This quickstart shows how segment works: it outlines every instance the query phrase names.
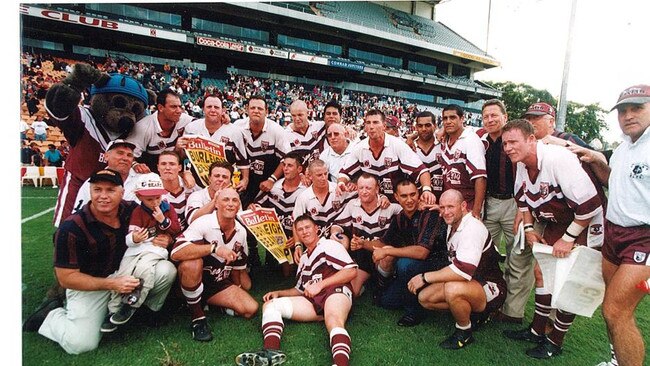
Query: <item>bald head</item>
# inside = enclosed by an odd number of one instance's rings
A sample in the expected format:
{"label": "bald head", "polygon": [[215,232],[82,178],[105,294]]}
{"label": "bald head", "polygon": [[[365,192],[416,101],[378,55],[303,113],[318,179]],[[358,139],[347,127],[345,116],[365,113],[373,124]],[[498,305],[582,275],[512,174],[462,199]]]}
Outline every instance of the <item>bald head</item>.
{"label": "bald head", "polygon": [[454,204],[459,204],[464,201],[464,198],[461,192],[457,190],[453,189],[448,189],[441,195],[440,200],[441,205],[443,201],[444,200]]}
{"label": "bald head", "polygon": [[441,195],[439,204],[440,208],[440,213],[445,223],[455,229],[456,229],[460,223],[462,219],[467,213],[467,204],[464,200],[462,193],[453,189],[451,189],[446,191]]}
{"label": "bald head", "polygon": [[216,199],[216,206],[217,214],[218,218],[229,219],[235,220],[234,219],[241,206],[241,202],[238,194],[236,190],[230,187],[221,189],[217,194]]}

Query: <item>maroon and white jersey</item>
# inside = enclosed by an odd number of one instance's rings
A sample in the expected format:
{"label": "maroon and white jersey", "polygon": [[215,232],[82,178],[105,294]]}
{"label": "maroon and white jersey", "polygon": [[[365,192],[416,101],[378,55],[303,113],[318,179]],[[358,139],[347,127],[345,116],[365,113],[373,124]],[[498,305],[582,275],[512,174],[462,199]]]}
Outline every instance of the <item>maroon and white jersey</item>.
{"label": "maroon and white jersey", "polygon": [[379,155],[375,157],[369,146],[369,139],[365,139],[356,144],[347,159],[342,166],[338,177],[350,180],[356,175],[365,172],[377,176],[380,186],[380,191],[390,199],[394,201],[394,194],[393,185],[402,178],[406,177],[410,177],[414,182],[418,182],[420,174],[426,170],[426,167],[413,150],[404,142],[398,138],[388,134],[384,134],[384,145]]}
{"label": "maroon and white jersey", "polygon": [[304,162],[308,163],[315,159],[319,158],[324,149],[324,145],[326,133],[326,127],[324,121],[310,121],[307,130],[304,135],[301,133],[294,130],[290,127],[286,128],[292,151],[299,153],[304,156]]}
{"label": "maroon and white jersey", "polygon": [[[258,136],[253,136],[248,118],[235,121],[234,126],[242,129],[246,150],[250,163],[250,168],[251,182],[261,181],[269,177],[274,171],[281,160],[285,155],[291,151],[288,134],[280,125],[270,120],[266,120],[261,132]],[[259,179],[253,179],[256,175]]]}
{"label": "maroon and white jersey", "polygon": [[194,118],[186,113],[182,114],[174,129],[169,137],[164,137],[160,136],[162,129],[158,120],[158,111],[141,119],[135,126],[132,132],[126,139],[135,145],[134,155],[137,159],[145,153],[151,155],[158,155],[163,151],[169,151],[174,150],[178,138],[183,135],[186,127]]}
{"label": "maroon and white jersey", "polygon": [[368,213],[362,206],[359,198],[355,198],[348,203],[342,212],[335,221],[334,225],[341,227],[344,231],[346,235],[350,238],[354,235],[361,237],[367,240],[372,240],[377,238],[381,238],[390,225],[392,217],[400,213],[402,209],[400,205],[393,203],[385,209],[378,207]]}
{"label": "maroon and white jersey", "polygon": [[330,239],[320,238],[314,249],[311,253],[305,251],[301,257],[299,266],[297,272],[297,282],[295,288],[302,293],[307,285],[320,282],[332,276],[342,269],[357,268],[357,264],[353,261],[345,248],[339,243]]}
{"label": "maroon and white jersey", "polygon": [[301,192],[298,196],[295,203],[293,214],[294,219],[307,212],[314,220],[320,228],[319,236],[329,237],[331,227],[335,220],[343,210],[344,208],[357,194],[356,192],[344,192],[342,196],[336,196],[336,183],[328,182],[329,191],[322,205],[316,196],[313,189],[313,185]]}
{"label": "maroon and white jersey", "polygon": [[[551,244],[557,240],[574,219],[583,220],[592,219],[589,230],[586,229],[578,240],[589,231],[598,230],[602,235],[602,227],[603,210],[602,201],[594,184],[576,156],[564,147],[549,145],[538,142],[537,146],[538,174],[534,182],[529,178],[528,171],[523,163],[517,163],[514,191],[516,201],[520,211],[530,211],[537,221],[548,223],[543,237]],[[548,237],[549,226],[557,228],[552,230],[555,237]],[[600,225],[599,229],[595,227],[592,225]]]}
{"label": "maroon and white jersey", "polygon": [[185,128],[183,136],[198,136],[203,137],[224,145],[226,156],[226,160],[240,169],[245,169],[249,167],[248,155],[246,149],[241,129],[231,124],[224,124],[211,135],[205,124],[205,119],[199,119],[191,122]]}
{"label": "maroon and white jersey", "polygon": [[70,172],[74,177],[85,181],[96,171],[106,167],[106,162],[104,156],[108,143],[113,140],[119,137],[117,134],[112,135],[100,125],[97,124],[88,107],[83,107],[79,106],[67,119],[61,121],[57,121],[57,125],[63,133],[70,146],[70,150],[65,162],[64,169]]}
{"label": "maroon and white jersey", "polygon": [[284,189],[283,184],[286,178],[282,178],[275,183],[269,192],[261,192],[256,199],[256,203],[263,207],[270,208],[274,208],[286,235],[290,238],[293,234],[292,228],[293,222],[293,214],[295,203],[298,197],[307,187],[300,183],[296,189],[292,192],[288,192]]}
{"label": "maroon and white jersey", "polygon": [[196,185],[190,189],[186,188],[183,183],[180,177],[178,179],[180,184],[183,189],[176,195],[168,191],[163,197],[174,209],[180,222],[181,226],[183,230],[187,228],[188,224],[187,224],[185,212],[188,198],[192,193],[200,190],[201,188]]}
{"label": "maroon and white jersey", "polygon": [[419,146],[416,139],[414,142],[416,148],[415,151],[417,155],[428,169],[431,176],[431,183],[432,191],[438,201],[443,191],[443,172],[442,167],[437,158],[439,154],[442,154],[442,145],[439,143],[433,144],[427,152]]}
{"label": "maroon and white jersey", "polygon": [[[231,270],[245,270],[247,266],[248,248],[246,238],[246,229],[239,223],[235,221],[235,230],[231,237],[227,238],[221,230],[218,222],[216,212],[212,214],[201,216],[194,222],[177,238],[171,253],[171,257],[178,251],[192,243],[206,245],[216,244],[218,246],[225,246],[237,254],[237,259],[229,264],[225,264],[225,260],[214,253],[210,254],[216,261],[210,261],[210,265],[204,265],[204,271],[209,271],[218,281],[226,279],[230,276]],[[219,265],[211,265],[216,263]]]}
{"label": "maroon and white jersey", "polygon": [[505,285],[502,272],[498,261],[499,255],[487,229],[483,223],[474,217],[471,213],[467,213],[463,217],[458,227],[455,232],[451,232],[451,226],[447,226],[447,240],[448,256],[450,263],[450,269],[468,281],[474,279],[480,282],[487,281]]}
{"label": "maroon and white jersey", "polygon": [[441,152],[437,153],[437,159],[442,167],[443,177],[443,191],[449,189],[455,189],[460,191],[468,204],[473,204],[475,193],[473,180],[481,177],[486,178],[487,176],[486,172],[485,149],[483,144],[477,135],[469,129],[465,128],[460,136],[454,144],[450,146],[445,142],[441,142]]}
{"label": "maroon and white jersey", "polygon": [[80,107],[73,111],[71,115],[64,119],[57,119],[57,125],[61,130],[70,145],[70,149],[64,167],[65,174],[60,186],[53,221],[54,226],[58,227],[60,223],[73,213],[78,192],[83,183],[96,171],[103,169],[106,165],[104,154],[109,142],[121,136],[112,134],[96,122],[88,107]]}
{"label": "maroon and white jersey", "polygon": [[185,211],[185,218],[188,226],[193,222],[193,213],[211,201],[212,199],[209,194],[208,186],[197,191],[191,193],[188,197],[186,202]]}

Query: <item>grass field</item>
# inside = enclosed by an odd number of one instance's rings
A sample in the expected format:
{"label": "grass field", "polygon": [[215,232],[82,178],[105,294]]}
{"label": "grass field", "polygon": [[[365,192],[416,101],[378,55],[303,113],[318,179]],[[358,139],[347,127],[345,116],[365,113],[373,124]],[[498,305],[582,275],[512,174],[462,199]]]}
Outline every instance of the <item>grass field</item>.
{"label": "grass field", "polygon": [[[490,323],[475,334],[475,343],[460,351],[447,351],[438,347],[438,343],[452,332],[454,322],[448,313],[432,313],[424,323],[412,328],[403,328],[395,325],[402,312],[385,310],[372,306],[370,294],[365,294],[355,304],[347,326],[353,342],[352,365],[423,365],[444,364],[465,365],[593,365],[609,358],[609,349],[604,322],[599,311],[591,319],[578,317],[567,335],[562,355],[552,360],[538,361],[527,357],[524,352],[530,345],[505,339],[501,334],[502,330],[515,327],[499,323]],[[104,337],[97,350],[76,356],[68,355],[55,343],[35,333],[22,333],[22,360],[24,365],[192,365],[232,365],[238,353],[261,347],[261,313],[251,320],[231,317],[212,311],[207,314],[215,337],[211,343],[200,343],[192,340],[189,328],[189,313],[185,310],[170,305],[171,311],[160,315],[168,318],[168,322],[156,328],[150,327],[135,319],[117,332]],[[56,189],[25,187],[22,191],[22,273],[22,317],[23,321],[38,305],[53,282],[51,211],[35,218],[40,213],[54,207]],[[331,359],[326,331],[322,323],[295,323],[288,321],[281,346],[287,354],[287,365],[331,365]],[[280,279],[277,273],[253,272],[253,295],[259,302],[266,291],[293,286],[293,280]],[[646,345],[650,339],[650,301],[645,298],[637,312],[638,325],[644,333]],[[532,320],[532,296],[526,314],[526,322]]]}

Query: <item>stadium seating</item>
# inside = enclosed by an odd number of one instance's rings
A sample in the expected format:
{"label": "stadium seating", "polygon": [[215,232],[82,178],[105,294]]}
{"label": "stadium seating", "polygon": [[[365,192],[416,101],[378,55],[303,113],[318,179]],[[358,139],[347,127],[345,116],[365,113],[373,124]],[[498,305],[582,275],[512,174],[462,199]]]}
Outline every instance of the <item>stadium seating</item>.
{"label": "stadium seating", "polygon": [[57,167],[53,166],[45,166],[43,170],[43,175],[38,177],[38,181],[40,186],[43,187],[43,180],[48,180],[52,183],[52,188],[57,188],[58,178],[57,171]]}
{"label": "stadium seating", "polygon": [[28,166],[27,165],[25,174],[22,176],[21,180],[21,184],[24,185],[26,181],[31,181],[34,186],[37,187],[39,186],[40,174],[40,172],[39,167],[35,166]]}

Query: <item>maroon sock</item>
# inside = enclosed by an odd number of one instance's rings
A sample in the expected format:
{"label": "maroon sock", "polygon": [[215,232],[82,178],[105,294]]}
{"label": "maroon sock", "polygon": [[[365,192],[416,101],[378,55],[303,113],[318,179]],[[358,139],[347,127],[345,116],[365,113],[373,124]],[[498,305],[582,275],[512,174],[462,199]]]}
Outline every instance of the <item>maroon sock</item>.
{"label": "maroon sock", "polygon": [[541,288],[537,288],[535,296],[535,313],[533,319],[531,328],[538,335],[544,335],[546,323],[551,311],[551,305],[552,295],[547,293]]}
{"label": "maroon sock", "polygon": [[576,315],[571,313],[565,312],[558,309],[556,313],[556,319],[553,326],[553,329],[549,335],[549,340],[554,344],[558,346],[562,346],[564,337],[572,323]]}
{"label": "maroon sock", "polygon": [[203,285],[204,284],[200,283],[195,286],[189,288],[181,286],[181,289],[184,296],[188,305],[191,315],[192,322],[196,319],[204,318],[205,316],[201,302],[201,298],[203,290]]}
{"label": "maroon sock", "polygon": [[348,366],[350,357],[351,349],[351,340],[347,332],[344,328],[333,328],[330,334],[330,343],[333,357],[333,361],[336,366]]}

